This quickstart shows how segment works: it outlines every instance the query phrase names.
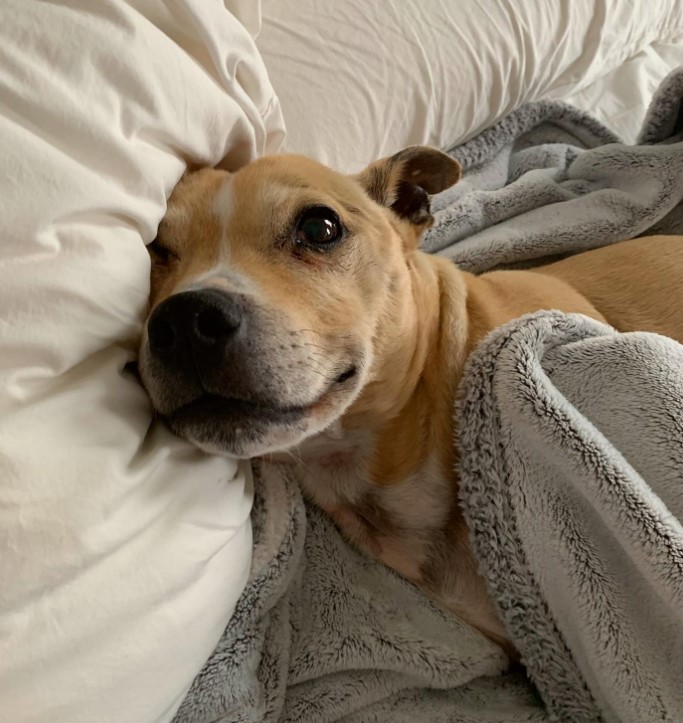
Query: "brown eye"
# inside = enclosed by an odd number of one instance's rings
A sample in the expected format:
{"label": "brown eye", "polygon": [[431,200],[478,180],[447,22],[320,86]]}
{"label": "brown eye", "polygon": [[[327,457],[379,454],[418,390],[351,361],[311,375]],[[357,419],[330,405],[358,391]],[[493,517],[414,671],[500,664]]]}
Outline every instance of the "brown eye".
{"label": "brown eye", "polygon": [[294,234],[296,243],[321,250],[326,250],[342,240],[344,230],[338,215],[330,208],[322,206],[317,206],[305,210],[298,219]]}

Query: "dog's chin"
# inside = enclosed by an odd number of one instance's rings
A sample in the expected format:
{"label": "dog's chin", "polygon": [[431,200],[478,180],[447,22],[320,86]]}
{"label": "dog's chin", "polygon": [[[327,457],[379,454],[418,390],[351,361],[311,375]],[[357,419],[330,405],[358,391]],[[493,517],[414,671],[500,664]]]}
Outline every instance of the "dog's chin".
{"label": "dog's chin", "polygon": [[288,450],[299,445],[306,439],[319,433],[337,420],[359,395],[362,382],[358,373],[354,372],[333,386],[310,404],[299,406],[255,403],[212,394],[203,394],[191,402],[164,416],[165,421],[173,432],[208,453],[243,459],[253,458]]}

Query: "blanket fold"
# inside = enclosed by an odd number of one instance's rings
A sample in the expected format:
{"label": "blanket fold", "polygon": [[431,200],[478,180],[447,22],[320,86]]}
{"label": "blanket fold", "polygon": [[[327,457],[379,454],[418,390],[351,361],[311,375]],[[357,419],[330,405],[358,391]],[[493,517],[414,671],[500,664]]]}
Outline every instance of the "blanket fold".
{"label": "blanket fold", "polygon": [[460,408],[463,481],[461,495],[476,553],[508,628],[522,653],[527,668],[553,713],[566,720],[678,721],[683,707],[683,530],[683,345],[653,334],[620,334],[585,317],[546,312],[518,320],[492,334],[470,359]]}
{"label": "blanket fold", "polygon": [[[580,316],[545,312],[520,319],[492,333],[472,355],[463,379],[457,411],[461,453],[461,499],[481,569],[529,673],[510,669],[500,650],[469,626],[432,605],[419,591],[386,568],[351,549],[323,513],[305,504],[291,471],[270,467],[257,471],[257,499],[253,516],[255,544],[251,579],[218,647],[195,681],[175,719],[179,722],[405,722],[630,721],[681,720],[683,705],[683,527],[683,346],[653,334],[623,334]],[[522,267],[652,232],[683,233],[683,68],[666,79],[654,99],[636,146],[627,146],[589,116],[555,102],[526,105],[451,152],[465,168],[462,182],[433,200],[437,223],[425,237],[425,249],[447,256],[469,271]]]}

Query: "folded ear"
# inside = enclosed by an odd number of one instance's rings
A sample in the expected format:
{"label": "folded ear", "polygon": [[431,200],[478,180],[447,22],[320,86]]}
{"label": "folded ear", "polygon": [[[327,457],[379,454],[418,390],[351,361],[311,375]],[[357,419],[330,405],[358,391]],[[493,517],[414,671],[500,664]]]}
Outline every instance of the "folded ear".
{"label": "folded ear", "polygon": [[355,176],[371,198],[380,204],[389,207],[399,216],[418,226],[428,226],[433,220],[430,210],[429,195],[437,193],[455,184],[460,179],[460,166],[458,162],[446,154],[436,149],[425,146],[411,146],[391,156],[375,162]]}

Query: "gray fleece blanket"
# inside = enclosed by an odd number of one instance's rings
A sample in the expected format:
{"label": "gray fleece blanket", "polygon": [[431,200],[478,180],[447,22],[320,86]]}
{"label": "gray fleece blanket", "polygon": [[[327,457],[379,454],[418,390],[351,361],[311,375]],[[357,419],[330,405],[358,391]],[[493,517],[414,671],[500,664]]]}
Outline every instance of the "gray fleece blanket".
{"label": "gray fleece blanket", "polygon": [[[479,564],[526,668],[511,668],[499,649],[458,619],[437,609],[408,582],[348,547],[324,515],[304,503],[290,469],[257,469],[252,575],[218,647],[193,684],[175,719],[180,723],[223,722],[466,723],[536,721],[683,721],[683,346],[652,334],[621,334],[585,318],[549,312],[520,319],[496,331],[471,355],[456,413],[461,434],[461,497]],[[470,271],[523,266],[651,232],[683,233],[683,69],[669,77],[655,97],[637,145],[625,146],[607,129],[572,108],[553,103],[528,104],[453,151],[465,170],[462,183],[433,200],[438,222],[425,239],[426,249],[449,257]]]}

